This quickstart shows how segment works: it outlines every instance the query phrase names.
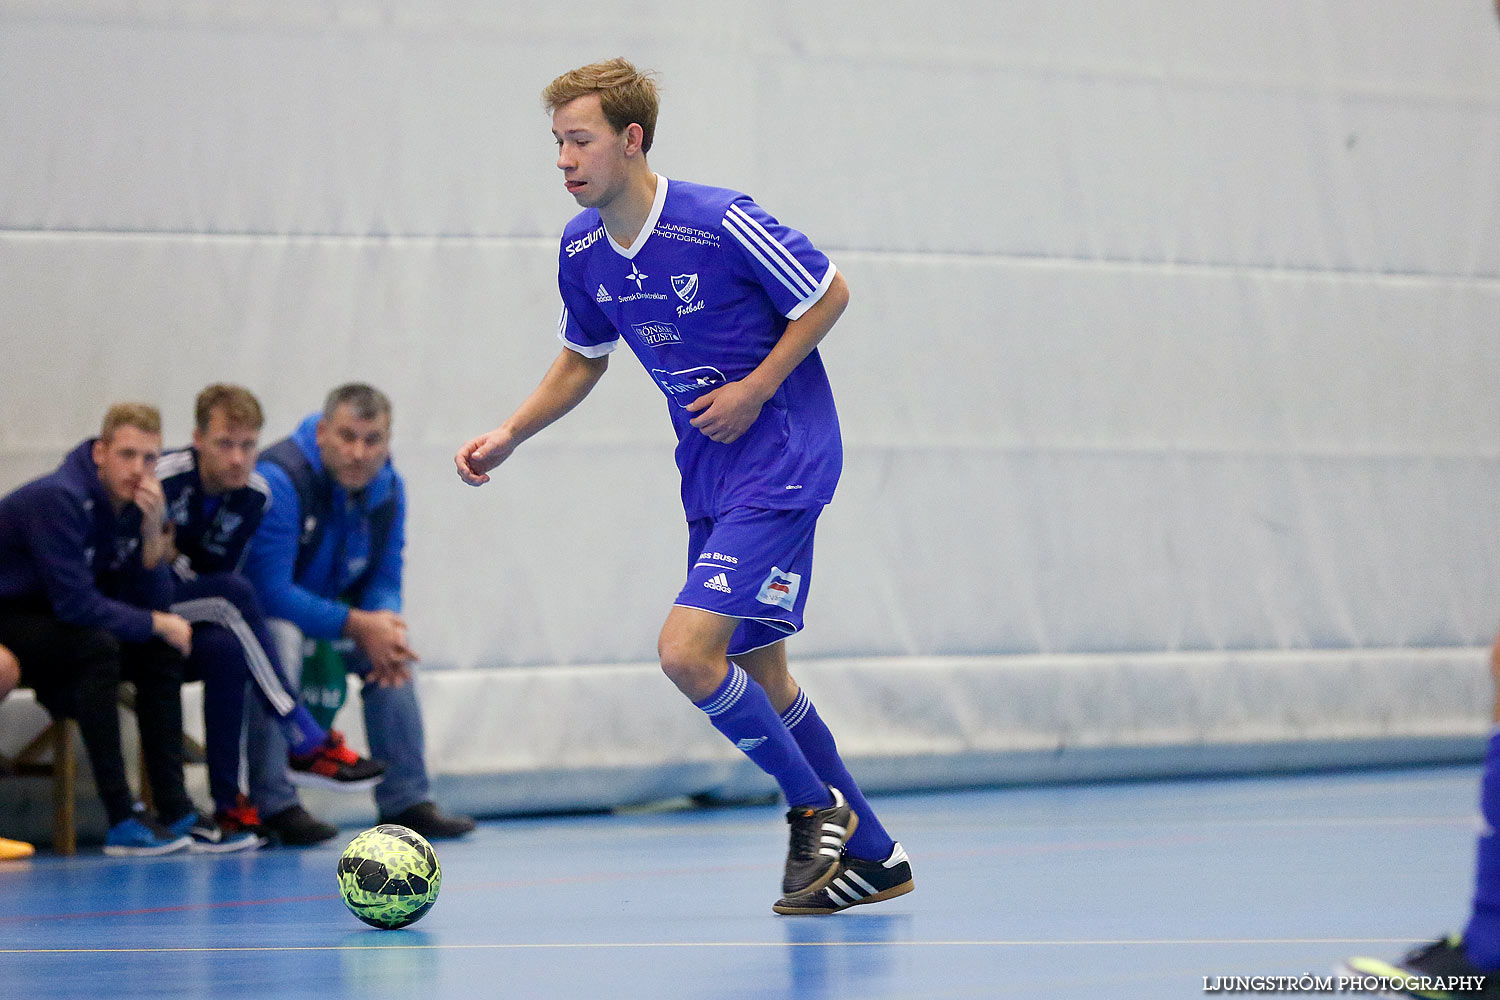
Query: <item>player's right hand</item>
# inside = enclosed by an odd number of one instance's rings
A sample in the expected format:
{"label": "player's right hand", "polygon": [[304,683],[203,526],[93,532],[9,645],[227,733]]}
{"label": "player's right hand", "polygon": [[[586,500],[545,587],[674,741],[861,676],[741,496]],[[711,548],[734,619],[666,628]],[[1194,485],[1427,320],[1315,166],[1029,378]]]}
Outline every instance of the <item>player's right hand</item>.
{"label": "player's right hand", "polygon": [[513,453],[515,444],[509,433],[500,427],[465,443],[455,456],[455,464],[459,477],[468,485],[479,486],[491,481],[487,473],[499,465]]}
{"label": "player's right hand", "polygon": [[192,626],[185,618],[173,613],[152,610],[152,633],[186,657],[191,654]]}

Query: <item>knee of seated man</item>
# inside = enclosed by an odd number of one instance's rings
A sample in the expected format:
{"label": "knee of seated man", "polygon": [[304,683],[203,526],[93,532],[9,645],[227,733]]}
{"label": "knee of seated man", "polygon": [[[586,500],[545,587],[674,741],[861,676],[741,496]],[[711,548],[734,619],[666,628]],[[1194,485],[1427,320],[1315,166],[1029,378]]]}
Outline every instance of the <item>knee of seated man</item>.
{"label": "knee of seated man", "polygon": [[234,605],[245,618],[264,617],[253,584],[241,575],[232,573],[219,573],[212,576],[210,585],[215,592]]}
{"label": "knee of seated man", "polygon": [[121,644],[115,636],[100,628],[82,627],[72,631],[68,642],[58,649],[56,663],[23,663],[23,681],[36,690],[38,699],[54,716],[75,716],[82,704],[113,703],[122,677]]}
{"label": "knee of seated man", "polygon": [[60,657],[70,663],[93,673],[112,674],[116,679],[120,676],[122,643],[117,637],[103,628],[91,627],[80,627],[74,630],[60,650]]}
{"label": "knee of seated man", "polygon": [[193,631],[191,660],[194,670],[201,675],[228,675],[233,674],[248,675],[247,662],[239,639],[225,627],[209,623],[195,623]]}

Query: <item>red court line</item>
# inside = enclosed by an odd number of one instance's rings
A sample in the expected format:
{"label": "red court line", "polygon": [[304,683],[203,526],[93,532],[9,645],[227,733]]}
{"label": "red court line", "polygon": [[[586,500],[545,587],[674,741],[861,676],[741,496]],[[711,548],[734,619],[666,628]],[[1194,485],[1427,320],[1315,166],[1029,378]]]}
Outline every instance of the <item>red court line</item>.
{"label": "red court line", "polygon": [[[1109,851],[1142,846],[1179,846],[1217,840],[1216,836],[1183,834],[1157,837],[1002,845],[991,847],[926,854],[929,858],[956,858],[1084,851]],[[254,906],[270,906],[340,899],[338,892],[262,899],[197,902],[155,907],[70,913],[0,916],[0,925],[41,921],[80,920],[204,911]],[[525,880],[499,880],[444,887],[446,892],[470,892],[500,889],[520,889],[551,885],[598,883],[614,880],[673,877],[762,870],[763,865],[735,865],[632,872],[617,871]]]}

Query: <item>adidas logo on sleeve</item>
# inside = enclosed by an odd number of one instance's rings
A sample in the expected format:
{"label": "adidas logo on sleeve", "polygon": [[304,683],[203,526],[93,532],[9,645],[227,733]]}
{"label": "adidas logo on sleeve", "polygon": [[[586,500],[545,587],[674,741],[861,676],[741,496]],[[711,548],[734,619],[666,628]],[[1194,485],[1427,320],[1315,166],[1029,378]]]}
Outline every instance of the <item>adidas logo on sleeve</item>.
{"label": "adidas logo on sleeve", "polygon": [[732,592],[725,573],[721,572],[703,583],[706,588],[711,589],[728,594]]}

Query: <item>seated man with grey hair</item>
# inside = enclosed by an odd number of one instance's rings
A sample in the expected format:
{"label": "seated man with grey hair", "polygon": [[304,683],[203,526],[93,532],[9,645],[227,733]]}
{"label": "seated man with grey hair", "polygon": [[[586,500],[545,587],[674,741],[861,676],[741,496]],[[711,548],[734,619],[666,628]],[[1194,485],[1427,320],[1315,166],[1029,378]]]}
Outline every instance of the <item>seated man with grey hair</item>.
{"label": "seated man with grey hair", "polygon": [[[441,813],[431,800],[425,763],[423,725],[412,672],[417,655],[408,644],[402,609],[402,572],[406,505],[403,481],[390,462],[391,401],[370,385],[353,382],[332,390],[321,413],[309,414],[290,437],[262,451],[257,468],[271,490],[271,502],[249,548],[245,572],[259,596],[289,675],[303,662],[305,640],[347,640],[346,666],[361,678],[365,725],[372,755],[387,764],[384,781],[374,791],[380,821],[401,824],[429,838],[457,837],[475,828],[472,818]],[[337,828],[306,813],[286,773],[287,746],[281,732],[257,703],[249,707],[247,727],[250,796],[267,830],[286,844],[314,844],[335,836]]]}

